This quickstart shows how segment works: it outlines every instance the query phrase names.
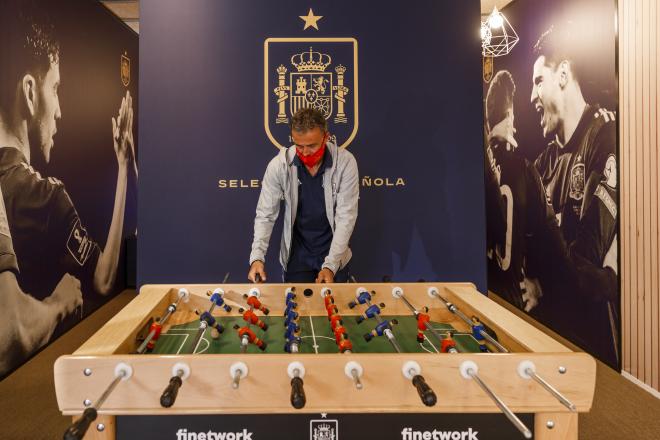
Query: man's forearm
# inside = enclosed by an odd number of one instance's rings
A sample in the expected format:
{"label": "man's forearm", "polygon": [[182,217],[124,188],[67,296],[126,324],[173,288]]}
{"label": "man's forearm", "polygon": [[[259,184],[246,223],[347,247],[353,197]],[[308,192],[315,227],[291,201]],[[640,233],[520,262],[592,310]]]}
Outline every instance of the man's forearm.
{"label": "man's forearm", "polygon": [[104,295],[109,293],[113,285],[115,280],[121,246],[127,187],[127,176],[128,170],[126,165],[120,165],[118,173],[116,192],[112,219],[105,246],[99,257],[94,274],[94,286],[96,291]]}
{"label": "man's forearm", "polygon": [[60,307],[50,301],[50,297],[40,301],[24,293],[20,288],[12,272],[6,271],[0,274],[0,314],[0,374],[16,363],[41,347],[48,342],[54,330],[60,319]]}

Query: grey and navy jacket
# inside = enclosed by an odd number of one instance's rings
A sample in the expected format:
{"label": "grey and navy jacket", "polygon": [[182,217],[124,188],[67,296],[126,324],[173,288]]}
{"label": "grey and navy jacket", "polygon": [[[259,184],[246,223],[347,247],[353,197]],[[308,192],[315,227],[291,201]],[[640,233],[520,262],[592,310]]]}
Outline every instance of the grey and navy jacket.
{"label": "grey and navy jacket", "polygon": [[[298,168],[293,162],[296,152],[295,145],[285,149],[281,149],[278,155],[269,162],[263,179],[261,191],[256,210],[252,247],[249,261],[250,265],[257,260],[264,261],[273,227],[280,211],[280,202],[284,199],[285,213],[280,249],[280,263],[285,270],[290,257],[293,227],[296,218],[298,202]],[[326,212],[333,234],[330,250],[322,266],[336,273],[346,265],[352,256],[349,243],[357,219],[359,191],[359,178],[357,164],[353,155],[348,151],[328,142],[326,152],[332,156],[332,166],[324,172],[323,179]]]}

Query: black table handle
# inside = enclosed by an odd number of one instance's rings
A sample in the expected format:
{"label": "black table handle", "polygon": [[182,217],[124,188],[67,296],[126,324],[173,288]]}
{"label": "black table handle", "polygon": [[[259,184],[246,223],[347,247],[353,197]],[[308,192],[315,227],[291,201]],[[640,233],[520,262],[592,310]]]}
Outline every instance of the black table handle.
{"label": "black table handle", "polygon": [[169,384],[162,394],[160,398],[160,403],[162,407],[168,408],[172,406],[175,402],[179,389],[182,384],[182,379],[178,376],[174,376],[170,379]]}
{"label": "black table handle", "polygon": [[437,397],[435,393],[425,381],[424,377],[420,375],[413,376],[412,383],[416,388],[419,395],[423,403],[427,406],[434,406],[437,402]]}
{"label": "black table handle", "polygon": [[66,440],[82,440],[91,423],[97,418],[97,412],[95,408],[88,408],[84,410],[83,415],[70,426],[64,434],[63,439]]}
{"label": "black table handle", "polygon": [[294,377],[291,381],[291,398],[290,398],[292,406],[297,409],[300,409],[304,407],[306,403],[306,398],[303,386],[303,380],[298,377]]}

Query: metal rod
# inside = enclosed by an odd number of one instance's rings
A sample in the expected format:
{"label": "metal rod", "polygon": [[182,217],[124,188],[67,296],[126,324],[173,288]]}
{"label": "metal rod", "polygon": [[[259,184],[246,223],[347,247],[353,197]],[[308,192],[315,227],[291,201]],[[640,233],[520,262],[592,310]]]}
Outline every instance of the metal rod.
{"label": "metal rod", "polygon": [[[384,333],[387,336],[388,340],[397,352],[401,354],[402,350],[395,338],[394,334],[393,333],[390,329],[385,329]],[[375,318],[379,324],[383,322],[383,320],[378,313],[375,317]],[[367,303],[370,307],[371,305],[370,301],[367,301]]]}
{"label": "metal rod", "polygon": [[406,297],[403,294],[398,298],[402,299],[409,309],[416,315],[419,313],[413,305],[408,301]]}
{"label": "metal rod", "polygon": [[[468,317],[453,304],[444,298],[438,293],[434,295],[444,302],[449,311],[455,314],[461,318],[466,324],[472,328],[473,324],[472,320]],[[510,352],[483,329],[479,333],[499,351],[505,353]]]}
{"label": "metal rod", "polygon": [[[183,296],[179,296],[176,301],[168,306],[167,311],[164,316],[160,318],[158,322],[161,326],[165,324],[171,315],[176,309],[179,303]],[[138,348],[136,352],[140,354],[145,351],[150,341],[154,338],[155,334],[155,330],[151,330],[149,334]]]}
{"label": "metal rod", "polygon": [[562,394],[551,385],[542,378],[531,368],[526,368],[525,372],[551,394],[561,403],[570,410],[574,412],[576,411],[576,406],[562,395]]}
{"label": "metal rod", "polygon": [[114,389],[119,382],[125,377],[126,373],[123,369],[119,373],[104,392],[95,403],[93,406],[94,408],[99,409],[104,402]]}
{"label": "metal rod", "polygon": [[494,402],[504,414],[524,436],[524,437],[528,439],[532,438],[532,433],[524,424],[506,405],[479,377],[472,368],[468,368],[467,373],[471,378],[475,380],[482,389]]}
{"label": "metal rod", "polygon": [[[388,339],[388,340],[397,352],[401,354],[402,350],[397,341],[393,333],[390,329],[385,329],[384,333],[385,333]],[[379,324],[383,322],[383,320],[380,315],[381,314],[377,314],[376,313],[375,318]],[[366,303],[370,308],[372,305],[370,300],[366,300]]]}
{"label": "metal rod", "polygon": [[442,343],[443,338],[442,337],[434,327],[433,327],[429,324],[427,324],[426,328],[437,338],[440,343]]}
{"label": "metal rod", "polygon": [[[407,306],[416,316],[420,313],[407,299],[404,295],[402,295],[398,298],[402,299]],[[436,329],[429,325],[425,326],[438,340],[438,342],[442,342],[442,337],[436,330]]]}
{"label": "metal rod", "polygon": [[508,353],[509,351],[496,340],[489,335],[485,330],[481,330],[480,332],[484,338],[488,340],[491,344],[495,346],[498,350],[499,351],[503,353]]}
{"label": "metal rod", "polygon": [[140,346],[136,350],[138,354],[142,354],[146,349],[146,348],[149,343],[153,338],[155,335],[155,330],[151,330],[147,337],[145,339]]}
{"label": "metal rod", "polygon": [[398,353],[402,353],[402,350],[397,341],[393,333],[390,329],[385,329],[384,332],[390,342],[395,349]]}
{"label": "metal rod", "polygon": [[352,369],[351,372],[356,388],[359,390],[363,389],[363,385],[358,374],[358,373],[357,369]]}
{"label": "metal rod", "polygon": [[193,341],[191,354],[194,354],[201,339],[204,333],[208,326],[208,324],[204,321],[200,321],[200,326],[195,337]]}
{"label": "metal rod", "polygon": [[234,374],[233,380],[232,383],[232,388],[237,389],[239,388],[239,385],[242,373],[242,370],[238,369],[237,369]]}

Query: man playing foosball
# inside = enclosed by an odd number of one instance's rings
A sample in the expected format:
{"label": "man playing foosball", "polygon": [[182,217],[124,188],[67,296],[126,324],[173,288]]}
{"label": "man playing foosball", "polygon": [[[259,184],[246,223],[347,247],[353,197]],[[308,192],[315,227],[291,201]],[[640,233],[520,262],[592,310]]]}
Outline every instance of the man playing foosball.
{"label": "man playing foosball", "polygon": [[309,108],[298,110],[291,120],[291,136],[295,145],[280,151],[270,162],[265,173],[256,212],[248,278],[253,282],[266,281],[265,258],[272,229],[280,211],[280,202],[284,200],[285,210],[284,224],[280,250],[280,259],[284,282],[345,282],[348,277],[347,265],[352,255],[349,244],[357,216],[359,181],[357,165],[353,155],[330,142],[325,118],[322,112]]}

